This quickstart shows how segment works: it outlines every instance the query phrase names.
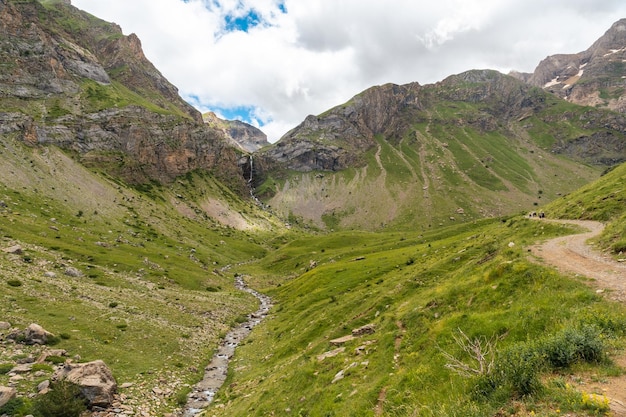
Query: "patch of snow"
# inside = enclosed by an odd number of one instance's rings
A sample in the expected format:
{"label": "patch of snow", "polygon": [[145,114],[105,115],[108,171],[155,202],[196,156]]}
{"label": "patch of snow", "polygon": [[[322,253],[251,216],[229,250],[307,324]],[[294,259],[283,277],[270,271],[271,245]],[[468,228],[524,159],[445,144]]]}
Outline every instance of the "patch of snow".
{"label": "patch of snow", "polygon": [[559,77],[558,76],[556,77],[544,85],[544,88],[547,88],[561,83],[558,80]]}
{"label": "patch of snow", "polygon": [[584,71],[583,69],[580,69],[576,76],[579,77],[581,77],[583,75]]}
{"label": "patch of snow", "polygon": [[621,48],[623,49],[611,49],[610,52],[607,53],[602,56],[604,57],[615,54],[616,53],[621,52],[626,50],[626,48]]}
{"label": "patch of snow", "polygon": [[588,62],[584,63],[582,65],[581,64],[579,68],[582,69],[587,66]]}

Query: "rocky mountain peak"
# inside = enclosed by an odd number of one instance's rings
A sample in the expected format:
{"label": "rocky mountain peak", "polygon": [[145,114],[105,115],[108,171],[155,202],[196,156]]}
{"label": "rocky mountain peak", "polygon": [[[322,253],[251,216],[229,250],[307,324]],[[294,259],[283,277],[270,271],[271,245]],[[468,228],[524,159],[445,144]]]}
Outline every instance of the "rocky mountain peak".
{"label": "rocky mountain peak", "polygon": [[588,50],[591,54],[592,57],[603,56],[608,53],[615,52],[626,47],[626,17],[614,23],[608,31],[591,46]]}
{"label": "rocky mountain peak", "polygon": [[540,87],[560,97],[577,104],[604,107],[621,112],[626,112],[626,98],[624,94],[626,83],[624,78],[626,57],[626,19],[621,19],[613,24],[609,30],[586,50],[575,54],[558,54],[550,56],[541,61],[533,73],[529,76],[517,73],[510,74],[535,86]]}
{"label": "rocky mountain peak", "polygon": [[222,131],[228,140],[231,142],[232,146],[239,148],[244,151],[252,153],[270,144],[267,139],[267,135],[259,129],[247,123],[237,120],[225,120],[218,118],[216,114],[212,112],[208,112],[202,115],[204,122],[211,127]]}

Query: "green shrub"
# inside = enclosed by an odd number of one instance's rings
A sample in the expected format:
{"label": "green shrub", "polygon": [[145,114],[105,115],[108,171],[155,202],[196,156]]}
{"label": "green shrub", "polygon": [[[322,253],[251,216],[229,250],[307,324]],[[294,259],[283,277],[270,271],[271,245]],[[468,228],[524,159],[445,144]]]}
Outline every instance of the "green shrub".
{"label": "green shrub", "polygon": [[10,286],[14,287],[18,287],[22,285],[22,283],[21,281],[16,279],[11,279],[13,280],[8,280],[7,283]]}
{"label": "green shrub", "polygon": [[176,394],[175,399],[177,405],[183,407],[181,406],[187,405],[186,404],[188,400],[188,395],[191,391],[191,387],[184,387]]}
{"label": "green shrub", "polygon": [[118,306],[118,302],[110,302],[109,305],[110,308],[114,308]]}
{"label": "green shrub", "polygon": [[604,356],[605,347],[600,333],[595,326],[584,326],[580,328],[568,328],[542,342],[541,350],[549,366],[558,369],[566,368],[577,362],[599,362]]}
{"label": "green shrub", "polygon": [[52,372],[53,370],[52,366],[45,364],[35,363],[37,364],[33,364],[32,369],[33,372],[39,371]]}
{"label": "green shrub", "polygon": [[542,366],[542,358],[532,344],[523,344],[519,345],[515,345],[505,351],[501,357],[497,360],[492,374],[498,384],[507,388],[510,392],[512,397],[522,397],[531,395],[539,392],[542,386],[539,377]]}
{"label": "green shrub", "polygon": [[626,240],[621,240],[619,241],[612,244],[611,248],[614,254],[626,253]]}
{"label": "green shrub", "polygon": [[7,374],[12,368],[13,370],[14,365],[10,363],[3,363],[1,364],[0,365],[0,375],[5,374]]}
{"label": "green shrub", "polygon": [[30,414],[30,405],[28,401],[21,397],[16,397],[11,399],[0,408],[0,415],[17,416],[24,416]]}
{"label": "green shrub", "polygon": [[34,415],[37,417],[78,417],[87,409],[86,400],[82,394],[78,386],[66,380],[51,383],[49,392],[40,396],[35,400],[34,409]]}
{"label": "green shrub", "polygon": [[65,362],[67,358],[61,356],[51,355],[46,357],[46,361],[55,364],[60,364],[65,363]]}

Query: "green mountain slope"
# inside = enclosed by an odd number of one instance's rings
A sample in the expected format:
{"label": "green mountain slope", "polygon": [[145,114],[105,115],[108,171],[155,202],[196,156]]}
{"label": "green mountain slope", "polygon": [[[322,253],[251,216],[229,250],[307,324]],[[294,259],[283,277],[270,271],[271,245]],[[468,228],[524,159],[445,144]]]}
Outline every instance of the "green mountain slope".
{"label": "green mountain slope", "polygon": [[599,168],[623,160],[626,156],[622,114],[574,105],[510,77],[491,71],[469,71],[433,85],[380,86],[367,90],[346,103],[316,117],[310,117],[276,144],[259,155],[268,179],[257,187],[258,192],[276,210],[284,215],[325,228],[378,230],[386,227],[427,229],[435,226],[524,211],[569,192],[597,177]]}

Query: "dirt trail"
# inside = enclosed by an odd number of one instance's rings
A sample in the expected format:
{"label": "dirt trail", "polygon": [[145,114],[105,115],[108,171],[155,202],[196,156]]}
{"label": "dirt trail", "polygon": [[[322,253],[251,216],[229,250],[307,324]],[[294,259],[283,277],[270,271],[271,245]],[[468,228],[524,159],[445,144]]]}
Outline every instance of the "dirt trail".
{"label": "dirt trail", "polygon": [[599,289],[609,291],[609,297],[622,302],[626,302],[626,263],[617,262],[595,250],[585,242],[589,239],[598,236],[605,227],[602,223],[593,221],[571,220],[540,220],[557,223],[577,225],[587,229],[587,232],[555,238],[531,247],[531,253],[548,264],[555,266],[559,271],[583,276],[594,280],[593,285]]}
{"label": "dirt trail", "polygon": [[[585,242],[589,239],[598,236],[604,228],[603,223],[592,221],[564,220],[540,220],[568,224],[572,224],[587,228],[587,232],[557,238],[535,245],[530,248],[532,254],[543,262],[554,266],[563,273],[571,273],[589,278],[593,280],[590,284],[609,297],[622,303],[626,302],[626,264],[614,261],[595,250]],[[626,376],[604,379],[600,381],[593,375],[589,377],[583,377],[577,384],[581,390],[607,396],[613,417],[626,417]],[[619,366],[626,367],[626,356],[613,358]]]}

